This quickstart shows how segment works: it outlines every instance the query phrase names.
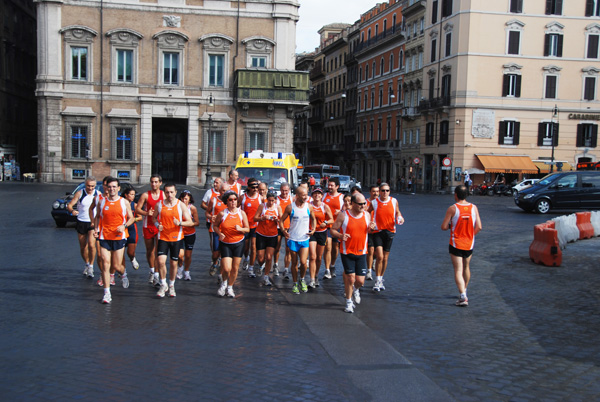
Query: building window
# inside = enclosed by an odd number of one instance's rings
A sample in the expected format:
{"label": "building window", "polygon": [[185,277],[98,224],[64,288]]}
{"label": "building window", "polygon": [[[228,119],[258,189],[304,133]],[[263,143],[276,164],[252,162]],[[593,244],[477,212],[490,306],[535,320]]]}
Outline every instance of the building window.
{"label": "building window", "polygon": [[376,74],[376,63],[377,62],[373,61],[372,66],[372,77],[370,78],[374,78]]}
{"label": "building window", "polygon": [[367,63],[365,66],[365,81],[368,80],[369,76],[369,66]]}
{"label": "building window", "polygon": [[377,135],[377,140],[382,140],[382,126],[381,122],[378,122]]}
{"label": "building window", "polygon": [[588,41],[587,45],[586,58],[591,59],[597,59],[598,57],[599,41],[600,35],[595,34],[591,34],[587,35],[587,41]]}
{"label": "building window", "polygon": [[445,120],[440,122],[440,144],[448,144],[449,142],[449,121]]}
{"label": "building window", "polygon": [[375,93],[373,89],[371,92],[371,109],[375,108],[374,107],[375,95],[374,97]]}
{"label": "building window", "polygon": [[209,86],[222,87],[224,86],[224,55],[209,55]]}
{"label": "building window", "polygon": [[515,74],[504,74],[503,81],[503,88],[502,97],[520,97],[521,93],[521,75]]}
{"label": "building window", "polygon": [[166,85],[177,86],[183,85],[184,81],[183,72],[183,62],[185,58],[183,53],[188,40],[187,36],[181,33],[175,33],[172,31],[162,31],[152,36],[157,40],[158,49],[160,49],[159,56],[159,67],[162,72],[160,84]]}
{"label": "building window", "polygon": [[431,21],[433,25],[434,24],[437,22],[438,18],[438,0],[433,0],[432,5],[432,9],[431,7],[432,13],[432,17]]}
{"label": "building window", "polygon": [[386,140],[389,140],[391,137],[391,121],[389,120],[387,121],[386,130]]}
{"label": "building window", "polygon": [[117,82],[132,83],[133,81],[133,50],[118,49],[116,52],[117,56]]}
{"label": "building window", "polygon": [[415,131],[415,143],[418,144],[420,143],[420,130],[418,127]]}
{"label": "building window", "polygon": [[[380,75],[384,75],[384,58],[382,57],[380,61]],[[390,71],[391,73],[391,70]]]}
{"label": "building window", "polygon": [[373,141],[374,137],[374,128],[373,123],[370,124],[369,137],[369,141]]}
{"label": "building window", "polygon": [[407,143],[407,131],[405,130],[403,130],[403,134],[402,143],[405,144]]}
{"label": "building window", "polygon": [[586,7],[585,16],[600,16],[600,0],[587,0],[586,3]]}
{"label": "building window", "polygon": [[130,84],[135,83],[137,79],[137,50],[139,46],[139,42],[143,37],[143,35],[133,30],[115,29],[107,32],[106,34],[109,38],[113,60],[112,65],[112,81],[114,82]]}
{"label": "building window", "polygon": [[453,1],[451,0],[442,0],[442,6],[441,13],[442,18],[452,15],[453,3]]}
{"label": "building window", "polygon": [[86,151],[88,142],[88,126],[83,126],[72,125],[69,127],[70,133],[70,153],[69,151],[70,158],[81,159],[85,159],[87,155]]}
{"label": "building window", "polygon": [[247,151],[260,150],[267,150],[266,135],[265,131],[248,131],[246,140],[247,142],[246,149]]}
{"label": "building window", "polygon": [[419,69],[423,67],[423,52],[419,52],[418,57],[418,65],[417,65]]}
{"label": "building window", "polygon": [[391,73],[393,71],[394,65],[394,55],[392,54],[390,54],[389,67],[389,72]]}
{"label": "building window", "polygon": [[425,145],[433,145],[434,143],[434,123],[432,122],[426,124],[426,132]]}
{"label": "building window", "polygon": [[179,85],[179,53],[164,52],[163,57],[163,84],[168,85]]}
{"label": "building window", "polygon": [[381,107],[383,106],[383,90],[381,87],[379,90],[379,101],[378,106]]}
{"label": "building window", "polygon": [[538,130],[538,146],[558,146],[558,142],[559,124],[552,122],[543,122],[539,123]]}
{"label": "building window", "polygon": [[114,156],[116,160],[133,160],[133,127],[115,127],[115,138],[114,142],[115,146],[114,152]]}
{"label": "building window", "polygon": [[422,17],[419,22],[420,35],[421,34],[425,33],[424,32],[424,23],[425,19],[426,18]]}
{"label": "building window", "polygon": [[267,59],[268,58],[260,56],[262,57],[251,57],[251,66],[255,68],[265,68],[267,67],[266,62],[267,64]]}
{"label": "building window", "polygon": [[549,99],[556,99],[557,95],[557,79],[558,77],[554,75],[546,75],[545,78],[545,89],[544,98]]}
{"label": "building window", "polygon": [[509,54],[518,55],[520,52],[520,33],[522,32],[518,31],[517,31],[512,30],[508,31],[508,42],[507,53]]}
{"label": "building window", "polygon": [[436,61],[437,49],[437,39],[432,39],[431,44],[431,51],[430,60],[431,62],[435,62]]}
{"label": "building window", "polygon": [[364,109],[366,110],[368,106],[368,92],[365,92],[364,97]]}
{"label": "building window", "polygon": [[447,74],[442,77],[442,82],[441,95],[444,99],[445,105],[448,105],[451,93],[451,74]]}
{"label": "building window", "polygon": [[498,139],[500,145],[519,145],[520,126],[520,122],[514,121],[499,121],[499,134]]}
{"label": "building window", "polygon": [[92,45],[98,32],[93,29],[77,25],[79,26],[68,26],[63,28],[59,31],[63,36],[65,45],[64,50],[64,63],[65,69],[64,76],[66,80],[85,81],[93,81],[93,71],[91,67],[91,61],[93,60]]}
{"label": "building window", "polygon": [[445,38],[445,57],[449,57],[451,54],[452,35],[452,33],[451,32],[447,32]]}
{"label": "building window", "polygon": [[523,11],[523,0],[510,0],[510,12],[513,13],[522,13]]}
{"label": "building window", "polygon": [[544,56],[562,57],[563,39],[563,35],[559,34],[546,34],[545,37],[544,52]]}
{"label": "building window", "polygon": [[428,87],[429,98],[430,100],[434,99],[435,95],[435,77],[434,79],[433,77],[429,79],[429,89]]}
{"label": "building window", "polygon": [[404,59],[404,52],[401,50],[400,49],[399,54],[398,65],[400,69],[403,67]]}
{"label": "building window", "polygon": [[72,68],[71,69],[71,79],[83,81],[87,81],[88,61],[88,47],[71,47]]}
{"label": "building window", "polygon": [[562,15],[562,8],[563,0],[546,0],[546,4],[545,13],[547,15]]}
{"label": "building window", "polygon": [[206,163],[208,154],[210,154],[210,163],[221,163],[225,162],[225,131],[220,129],[215,129],[214,125],[210,133],[209,133],[207,128],[205,131],[203,148],[209,150],[203,157],[203,162]]}
{"label": "building window", "polygon": [[576,146],[579,147],[595,148],[597,146],[598,124],[587,124],[583,123],[577,125],[577,133]]}
{"label": "building window", "polygon": [[595,99],[596,87],[596,77],[585,77],[584,80],[584,100],[593,100]]}

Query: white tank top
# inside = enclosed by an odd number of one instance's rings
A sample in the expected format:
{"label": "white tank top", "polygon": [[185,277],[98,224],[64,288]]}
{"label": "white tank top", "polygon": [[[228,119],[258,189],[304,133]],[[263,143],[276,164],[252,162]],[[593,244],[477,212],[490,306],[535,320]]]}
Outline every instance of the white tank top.
{"label": "white tank top", "polygon": [[289,239],[295,241],[302,242],[310,239],[308,233],[309,231],[310,217],[309,206],[306,202],[302,208],[298,207],[294,201],[291,205],[292,205],[292,211],[290,217]]}
{"label": "white tank top", "polygon": [[[87,194],[84,188],[80,198],[77,203],[77,209],[78,211],[77,220],[83,222],[91,222],[89,214],[89,208],[93,201],[95,197],[99,192],[95,188],[92,194]],[[95,208],[94,211],[95,214]]]}

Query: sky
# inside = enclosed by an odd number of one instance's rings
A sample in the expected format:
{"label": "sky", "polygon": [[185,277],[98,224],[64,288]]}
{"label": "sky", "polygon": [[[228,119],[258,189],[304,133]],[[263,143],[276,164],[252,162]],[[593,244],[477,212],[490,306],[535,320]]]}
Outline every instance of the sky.
{"label": "sky", "polygon": [[360,14],[367,11],[379,2],[375,0],[299,0],[300,6],[299,12],[300,18],[297,24],[297,38],[296,53],[311,52],[319,45],[319,36],[318,31],[322,26],[333,23],[346,23],[351,24],[360,18]]}

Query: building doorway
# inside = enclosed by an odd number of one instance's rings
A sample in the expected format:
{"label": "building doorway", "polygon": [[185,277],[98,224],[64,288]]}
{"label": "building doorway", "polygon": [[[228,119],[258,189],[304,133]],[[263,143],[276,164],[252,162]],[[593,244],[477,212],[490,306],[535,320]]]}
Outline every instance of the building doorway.
{"label": "building doorway", "polygon": [[185,184],[187,177],[187,155],[188,133],[188,123],[187,119],[164,118],[152,118],[152,173],[156,173],[162,176],[164,183],[169,182],[181,184]]}

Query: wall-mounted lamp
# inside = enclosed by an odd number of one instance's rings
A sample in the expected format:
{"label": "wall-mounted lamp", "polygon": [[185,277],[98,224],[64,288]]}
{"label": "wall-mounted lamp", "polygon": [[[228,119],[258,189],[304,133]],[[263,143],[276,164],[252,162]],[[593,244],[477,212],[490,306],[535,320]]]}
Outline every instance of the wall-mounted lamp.
{"label": "wall-mounted lamp", "polygon": [[389,91],[390,93],[390,98],[394,99],[395,97],[395,96],[394,92],[392,88],[391,87]]}
{"label": "wall-mounted lamp", "polygon": [[346,93],[342,93],[341,97],[344,98],[346,98]]}
{"label": "wall-mounted lamp", "polygon": [[469,144],[465,144],[465,147],[470,147],[473,145]]}
{"label": "wall-mounted lamp", "polygon": [[461,122],[461,120],[457,119],[456,121],[456,125],[459,125]]}

